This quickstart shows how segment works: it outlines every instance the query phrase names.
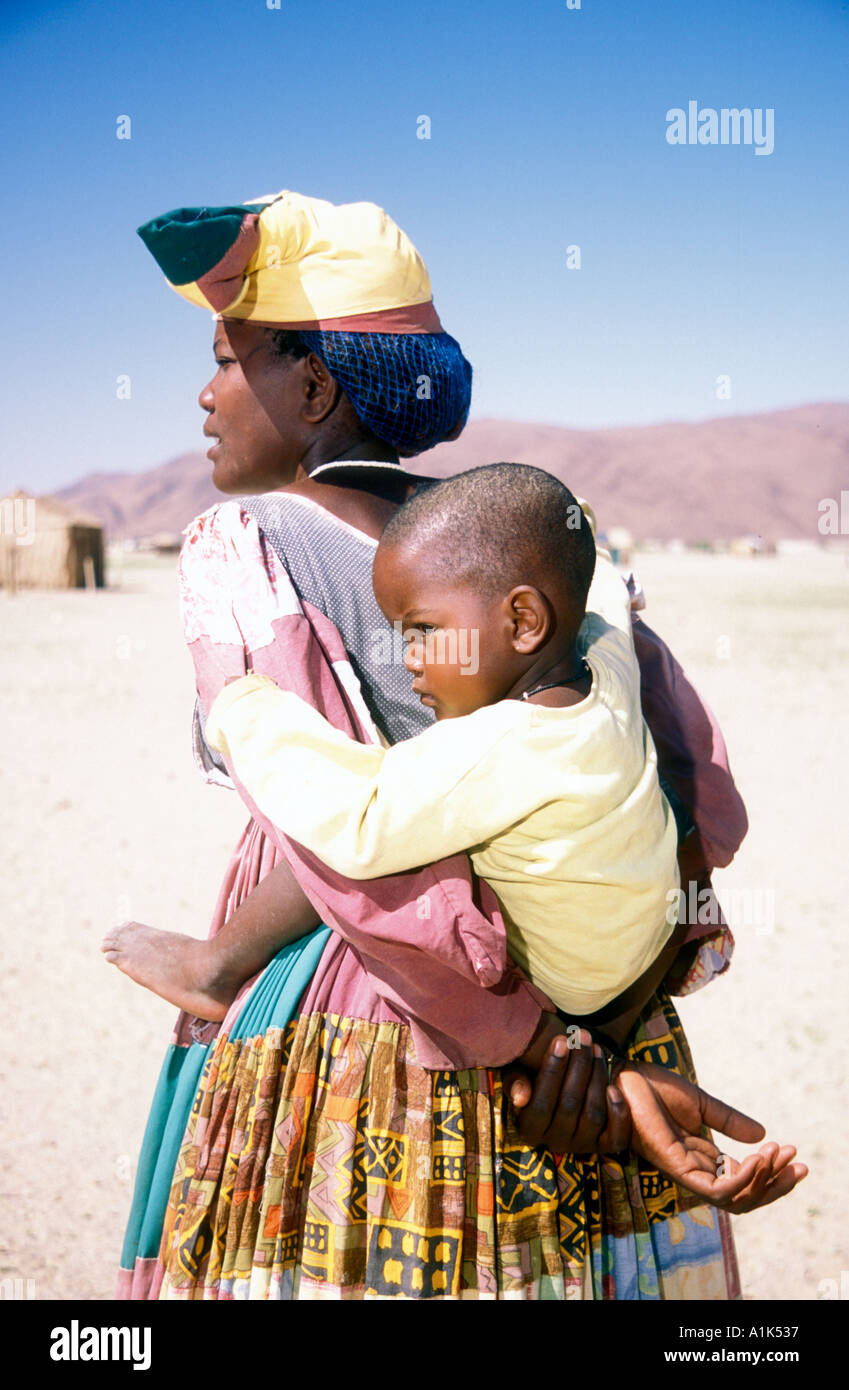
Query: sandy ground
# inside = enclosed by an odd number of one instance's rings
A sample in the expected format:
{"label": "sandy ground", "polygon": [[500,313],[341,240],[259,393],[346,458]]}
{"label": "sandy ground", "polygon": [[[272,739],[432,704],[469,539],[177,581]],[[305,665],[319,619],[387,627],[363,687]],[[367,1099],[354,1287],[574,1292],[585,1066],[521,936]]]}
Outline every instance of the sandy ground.
{"label": "sandy ground", "polygon": [[[173,562],[125,562],[116,588],[100,593],[0,594],[4,658],[2,842],[5,854],[2,988],[8,1040],[3,1049],[2,1229],[0,1271],[4,1291],[34,1298],[110,1298],[139,1142],[174,1011],[103,963],[97,946],[108,925],[128,917],[203,936],[225,864],[245,817],[234,795],[204,786],[193,770],[189,746],[192,675],[179,630]],[[837,1194],[847,1145],[845,1010],[849,977],[838,910],[845,867],[846,676],[849,641],[849,566],[838,552],[799,557],[638,556],[637,567],[650,600],[646,616],[669,641],[720,718],[753,827],[736,863],[718,878],[738,920],[738,950],[730,974],[681,1006],[703,1085],[763,1119],[771,1137],[796,1143],[812,1174],[791,1198],[735,1223],[745,1294],[751,1298],[813,1299],[849,1265],[849,1236]]]}

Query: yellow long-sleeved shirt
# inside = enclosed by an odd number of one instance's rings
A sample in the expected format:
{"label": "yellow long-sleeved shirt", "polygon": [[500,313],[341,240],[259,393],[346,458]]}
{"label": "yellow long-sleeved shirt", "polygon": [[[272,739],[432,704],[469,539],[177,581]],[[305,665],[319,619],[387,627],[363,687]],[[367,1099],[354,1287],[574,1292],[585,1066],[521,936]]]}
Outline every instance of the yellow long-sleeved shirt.
{"label": "yellow long-sleeved shirt", "polygon": [[264,677],[251,675],[226,687],[212,706],[206,727],[206,740],[232,761],[236,774],[262,812],[282,830],[347,878],[366,879],[395,873],[463,851],[496,894],[504,916],[512,956],[565,1012],[584,1015],[602,1007],[635,980],[659,953],[675,922],[668,905],[678,884],[675,822],[658,784],[654,745],[643,719],[626,587],[608,559],[600,552],[580,641],[594,677],[590,694],[578,705],[556,709],[510,699],[440,723],[390,748],[360,744],[329,724],[316,710]]}

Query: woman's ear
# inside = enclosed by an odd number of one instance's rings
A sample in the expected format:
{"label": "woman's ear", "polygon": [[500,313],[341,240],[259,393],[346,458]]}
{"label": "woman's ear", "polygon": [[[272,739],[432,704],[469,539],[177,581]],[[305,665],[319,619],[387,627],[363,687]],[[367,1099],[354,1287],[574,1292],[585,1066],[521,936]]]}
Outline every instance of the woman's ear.
{"label": "woman's ear", "polygon": [[550,604],[543,594],[533,586],[521,585],[511,590],[504,601],[508,608],[512,632],[511,639],[514,651],[523,655],[530,655],[539,649],[550,636],[553,626],[553,614]]}
{"label": "woman's ear", "polygon": [[320,358],[313,353],[298,361],[304,372],[304,387],[303,408],[304,418],[313,423],[319,423],[332,413],[342,393],[341,388]]}

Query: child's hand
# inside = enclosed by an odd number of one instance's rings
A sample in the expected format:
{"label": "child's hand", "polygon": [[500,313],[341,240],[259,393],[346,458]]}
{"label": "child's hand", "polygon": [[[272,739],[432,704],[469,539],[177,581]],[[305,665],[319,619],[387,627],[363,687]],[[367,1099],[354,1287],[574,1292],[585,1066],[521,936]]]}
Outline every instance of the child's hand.
{"label": "child's hand", "polygon": [[544,1015],[545,1028],[541,1035],[545,1050],[540,1062],[526,1054],[524,1062],[533,1071],[531,1077],[518,1062],[502,1069],[503,1090],[514,1106],[519,1134],[525,1143],[534,1147],[543,1146],[557,1153],[618,1152],[629,1146],[631,1127],[627,1105],[618,1092],[607,1085],[607,1067],[600,1049],[586,1030],[567,1032],[554,1015]]}
{"label": "child's hand", "polygon": [[789,1193],[808,1174],[805,1165],[791,1162],[797,1150],[768,1143],[741,1163],[721,1153],[715,1144],[700,1135],[703,1124],[742,1142],[756,1142],[765,1136],[762,1125],[661,1066],[645,1063],[627,1064],[617,1074],[615,1083],[629,1106],[632,1124],[631,1147],[683,1187],[736,1215],[768,1204]]}

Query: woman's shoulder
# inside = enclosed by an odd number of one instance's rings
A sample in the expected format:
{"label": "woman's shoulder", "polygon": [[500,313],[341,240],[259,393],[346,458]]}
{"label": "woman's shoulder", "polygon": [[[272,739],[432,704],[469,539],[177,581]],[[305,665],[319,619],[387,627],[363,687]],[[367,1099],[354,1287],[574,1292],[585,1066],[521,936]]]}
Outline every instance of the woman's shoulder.
{"label": "woman's shoulder", "polygon": [[372,551],[376,546],[376,540],[334,515],[309,497],[285,489],[249,497],[235,497],[216,503],[198,516],[184,529],[184,550],[211,553],[221,549],[238,552],[247,544],[252,552],[261,530],[292,530],[300,534],[335,532],[337,539],[346,536],[359,541]]}
{"label": "woman's shoulder", "polygon": [[232,498],[217,503],[199,515],[185,528],[179,566],[181,575],[199,583],[214,584],[219,572],[226,570],[229,575],[246,570],[276,571],[279,567],[257,520],[248,508],[251,498]]}
{"label": "woman's shoulder", "polygon": [[234,586],[239,574],[262,564],[262,548],[258,530],[236,500],[229,500],[214,505],[198,516],[185,528],[178,564],[178,580],[184,610],[196,603],[199,596],[205,595],[209,598]]}
{"label": "woman's shoulder", "polygon": [[229,539],[237,538],[251,527],[251,518],[244,508],[242,499],[234,498],[215,503],[205,511],[194,518],[184,529],[184,551],[220,546]]}
{"label": "woman's shoulder", "polygon": [[271,640],[269,624],[274,618],[299,612],[300,606],[287,571],[244,504],[247,499],[223,500],[195,518],[185,530],[179,565],[179,584],[186,640],[205,633],[219,641],[228,640],[246,640],[250,633],[252,646]]}

